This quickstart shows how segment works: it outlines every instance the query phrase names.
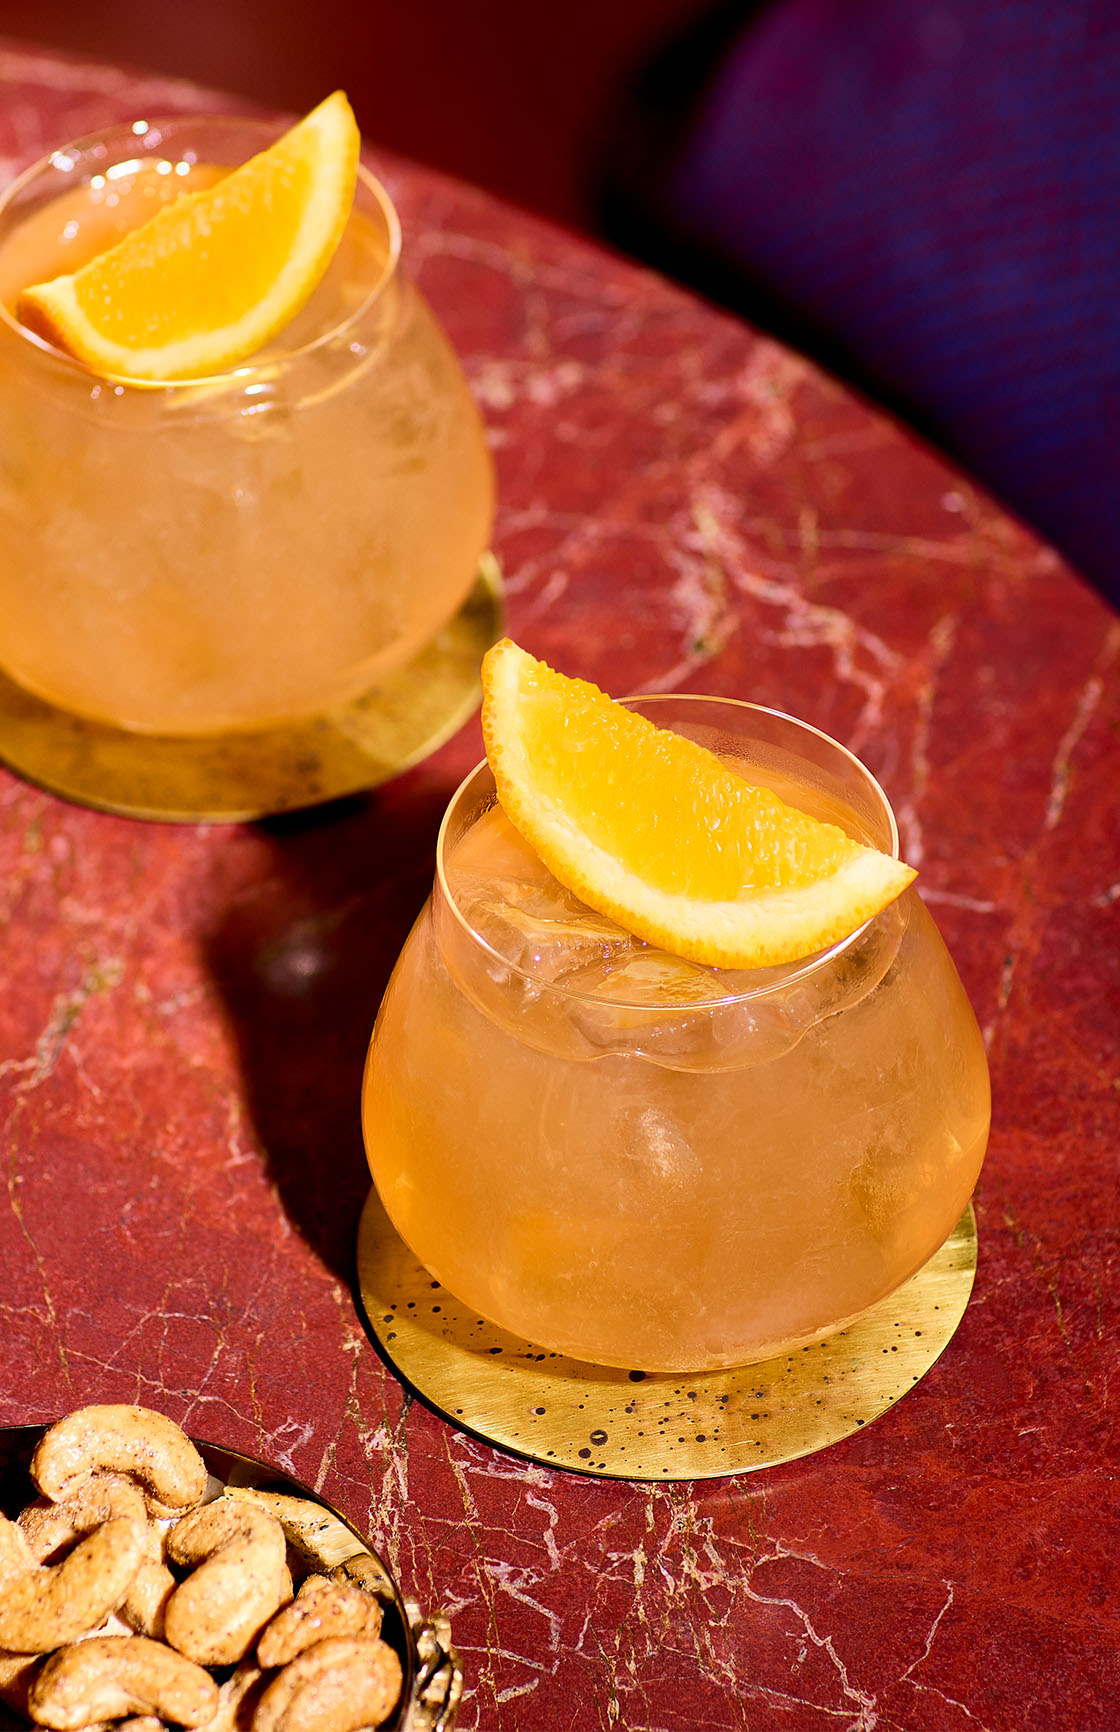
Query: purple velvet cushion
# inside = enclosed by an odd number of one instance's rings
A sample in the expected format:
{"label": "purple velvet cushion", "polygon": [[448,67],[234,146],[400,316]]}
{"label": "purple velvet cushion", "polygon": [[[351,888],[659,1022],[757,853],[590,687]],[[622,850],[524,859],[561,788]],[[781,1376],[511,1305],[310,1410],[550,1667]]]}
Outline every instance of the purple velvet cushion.
{"label": "purple velvet cushion", "polygon": [[672,227],[719,254],[830,335],[868,383],[905,406],[982,481],[1031,522],[1114,599],[1120,599],[1120,10],[1117,0],[775,0],[745,29],[724,59],[661,192]]}

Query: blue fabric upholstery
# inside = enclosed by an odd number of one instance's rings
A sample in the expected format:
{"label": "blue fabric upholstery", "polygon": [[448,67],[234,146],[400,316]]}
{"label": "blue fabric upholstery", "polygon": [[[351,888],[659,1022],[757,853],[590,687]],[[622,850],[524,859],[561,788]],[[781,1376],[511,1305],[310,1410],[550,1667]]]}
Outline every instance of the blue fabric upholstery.
{"label": "blue fabric upholstery", "polygon": [[1111,597],[1120,601],[1120,9],[1119,0],[771,0],[730,38],[667,162],[657,166],[649,206],[666,232],[723,264],[723,298],[759,293],[823,336],[824,357],[907,413]]}

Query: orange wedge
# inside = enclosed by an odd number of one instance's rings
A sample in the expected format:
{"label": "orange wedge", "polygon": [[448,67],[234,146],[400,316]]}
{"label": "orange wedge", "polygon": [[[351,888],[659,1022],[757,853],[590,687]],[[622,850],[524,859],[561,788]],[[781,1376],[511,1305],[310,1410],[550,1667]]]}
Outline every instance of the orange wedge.
{"label": "orange wedge", "polygon": [[341,239],[353,203],[360,138],[346,95],[337,91],[268,148],[200,193],[185,193],[75,273],[27,288],[18,299],[18,318],[33,331],[103,374],[153,381],[206,377],[244,361],[279,331],[304,304],[322,276]]}
{"label": "orange wedge", "polygon": [[483,734],[502,810],[559,881],[589,905],[639,937],[683,957],[720,967],[751,968],[793,961],[825,948],[852,933],[899,895],[916,875],[911,868],[792,807],[765,788],[750,785],[708,750],[622,707],[588,682],[564,677],[504,638],[483,660]]}

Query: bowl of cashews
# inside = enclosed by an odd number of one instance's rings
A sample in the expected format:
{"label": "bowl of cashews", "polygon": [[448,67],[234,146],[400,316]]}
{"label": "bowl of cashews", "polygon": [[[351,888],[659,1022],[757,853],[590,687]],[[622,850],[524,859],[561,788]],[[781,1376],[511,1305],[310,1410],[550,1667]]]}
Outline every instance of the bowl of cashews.
{"label": "bowl of cashews", "polygon": [[266,1464],[193,1438],[160,1412],[127,1404],[82,1407],[51,1425],[0,1430],[0,1727],[67,1732],[160,1732],[164,1726],[215,1732],[452,1732],[463,1677],[444,1617],[423,1617],[356,1529],[304,1485]]}

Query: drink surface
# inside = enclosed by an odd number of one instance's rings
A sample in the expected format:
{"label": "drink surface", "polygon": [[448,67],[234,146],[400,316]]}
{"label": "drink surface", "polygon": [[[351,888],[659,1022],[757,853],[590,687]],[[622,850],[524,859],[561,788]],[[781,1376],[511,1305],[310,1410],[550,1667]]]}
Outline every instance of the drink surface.
{"label": "drink surface", "polygon": [[[745,1363],[790,1351],[857,1316],[916,1272],[950,1232],[975,1186],[990,1120],[987,1065],[974,1017],[935,927],[913,891],[821,962],[730,974],[653,951],[579,903],[551,875],[496,809],[467,829],[444,863],[444,878],[406,946],[383,1007],[367,1065],[364,1116],[371,1171],[392,1221],[419,1258],[458,1298],[517,1335],[577,1358],[647,1370],[695,1370]],[[837,817],[814,789],[774,789],[819,816]]]}
{"label": "drink surface", "polygon": [[489,536],[494,486],[483,431],[454,355],[419,294],[393,269],[384,217],[372,196],[354,210],[338,252],[304,310],[244,368],[222,379],[150,389],[100,379],[18,334],[12,310],[21,287],[75,270],[182,190],[201,190],[226,171],[184,159],[119,165],[0,225],[0,298],[9,316],[0,336],[0,663],[20,684],[64,707],[134,729],[191,733],[274,724],[347,699],[421,648],[465,599]]}

